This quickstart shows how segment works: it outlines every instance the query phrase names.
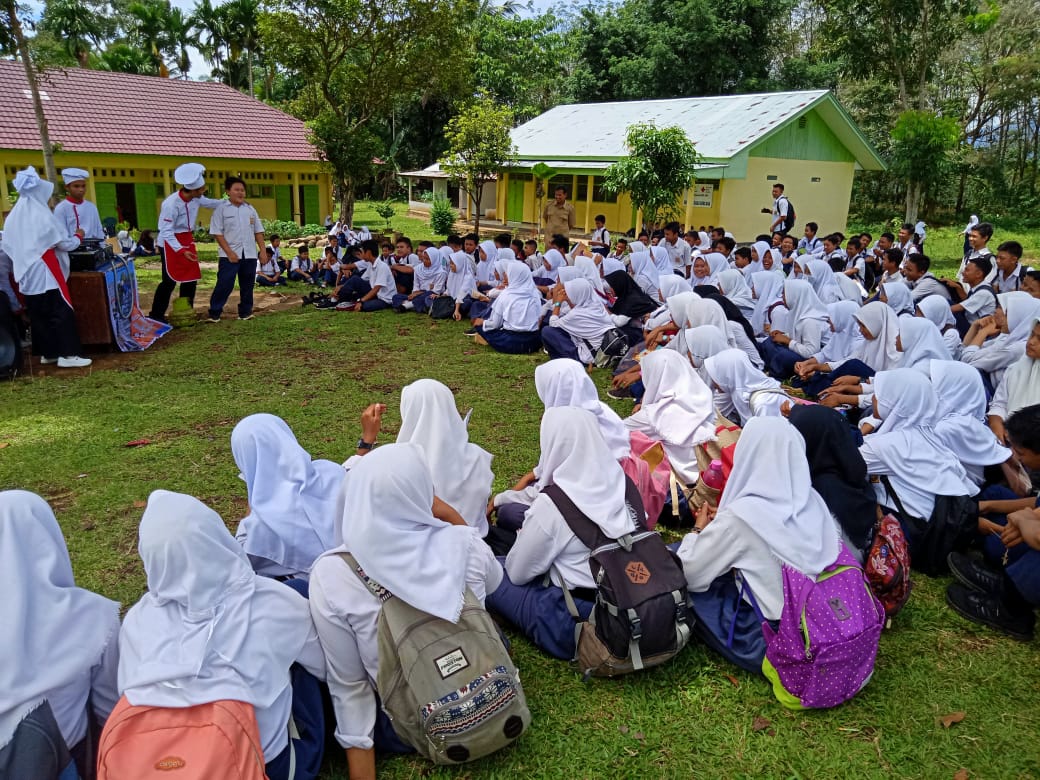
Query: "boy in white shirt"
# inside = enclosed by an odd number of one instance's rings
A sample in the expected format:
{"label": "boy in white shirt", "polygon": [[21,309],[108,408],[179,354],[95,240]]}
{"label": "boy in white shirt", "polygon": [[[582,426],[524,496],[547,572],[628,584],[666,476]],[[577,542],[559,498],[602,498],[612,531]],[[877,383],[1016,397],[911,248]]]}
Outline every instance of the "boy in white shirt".
{"label": "boy in white shirt", "polygon": [[591,236],[590,245],[593,252],[605,257],[609,252],[611,245],[611,238],[610,234],[605,227],[605,215],[599,214],[594,219],[596,227]]}

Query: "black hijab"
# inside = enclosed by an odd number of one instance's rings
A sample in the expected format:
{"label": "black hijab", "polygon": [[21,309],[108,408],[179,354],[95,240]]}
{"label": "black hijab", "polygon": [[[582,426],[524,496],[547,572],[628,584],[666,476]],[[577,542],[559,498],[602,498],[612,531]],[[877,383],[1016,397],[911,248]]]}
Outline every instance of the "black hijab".
{"label": "black hijab", "polygon": [[697,285],[692,290],[702,298],[713,300],[721,306],[727,319],[740,325],[752,343],[756,342],[753,329],[738,307],[715,287],[711,285]]}
{"label": "black hijab", "polygon": [[789,421],[803,436],[814,489],[819,493],[837,520],[849,541],[865,554],[869,548],[877,518],[877,498],[868,478],[866,466],[853,438],[852,429],[842,415],[835,410],[819,405],[796,405],[790,410]]}
{"label": "black hijab", "polygon": [[638,319],[656,310],[660,305],[647,295],[638,285],[626,271],[618,270],[606,275],[605,280],[614,292],[617,298],[611,309],[612,314]]}

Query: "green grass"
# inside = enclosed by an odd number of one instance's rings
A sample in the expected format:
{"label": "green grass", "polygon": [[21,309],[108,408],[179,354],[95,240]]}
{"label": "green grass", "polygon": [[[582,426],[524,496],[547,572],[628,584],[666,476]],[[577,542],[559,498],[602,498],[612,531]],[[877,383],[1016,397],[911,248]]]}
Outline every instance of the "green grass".
{"label": "green grass", "polygon": [[[342,460],[352,453],[360,410],[375,400],[389,405],[383,442],[396,434],[401,386],[426,375],[452,387],[461,411],[474,407],[470,436],[494,454],[495,490],[505,488],[537,462],[540,407],[533,385],[533,369],[545,356],[504,356],[476,346],[461,334],[465,324],[390,313],[346,314],[296,308],[245,322],[231,320],[172,333],[144,353],[122,356],[87,375],[77,372],[0,384],[0,487],[34,489],[52,503],[65,533],[78,582],[131,606],[146,587],[136,548],[136,529],[148,494],[158,487],[194,494],[219,511],[232,529],[246,511],[246,495],[230,453],[229,432],[241,417],[260,410],[282,415],[314,457]],[[437,769],[414,757],[380,760],[381,777],[604,778],[774,777],[779,778],[893,777],[950,778],[963,767],[974,777],[1040,777],[1040,711],[1035,704],[1040,678],[1036,644],[1020,644],[962,621],[943,604],[944,581],[919,577],[909,605],[883,637],[874,679],[858,698],[836,710],[794,713],[780,708],[764,680],[736,669],[696,644],[663,668],[621,679],[583,682],[565,664],[548,658],[513,633],[513,648],[534,718],[532,727],[515,748],[459,770]],[[341,750],[328,753],[324,778],[347,779]],[[944,729],[936,719],[957,710],[965,713],[964,721]],[[142,272],[142,288],[154,286],[158,272]],[[214,274],[206,271],[198,297],[206,296]],[[124,444],[144,437],[152,444],[128,449]],[[769,727],[755,730],[758,718],[769,720]],[[605,388],[607,376],[597,371],[596,382]],[[611,401],[622,415],[631,407]]]}

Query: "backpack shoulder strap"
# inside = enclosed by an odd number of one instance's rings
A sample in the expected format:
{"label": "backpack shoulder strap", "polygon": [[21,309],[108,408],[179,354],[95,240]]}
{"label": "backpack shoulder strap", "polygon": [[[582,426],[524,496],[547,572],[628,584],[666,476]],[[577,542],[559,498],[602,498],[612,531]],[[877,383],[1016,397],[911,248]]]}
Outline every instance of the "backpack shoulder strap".
{"label": "backpack shoulder strap", "polygon": [[551,484],[541,490],[551,499],[572,531],[578,538],[590,551],[596,549],[608,540],[599,527],[580,510],[559,486]]}
{"label": "backpack shoulder strap", "polygon": [[898,495],[895,491],[888,476],[886,475],[881,475],[880,479],[888,494],[894,501],[901,517],[907,520],[915,517],[909,514],[903,505]]}
{"label": "backpack shoulder strap", "polygon": [[373,579],[368,576],[358,562],[350,552],[340,553],[341,557],[355,574],[365,585],[372,594],[383,604],[394,596],[390,591]]}

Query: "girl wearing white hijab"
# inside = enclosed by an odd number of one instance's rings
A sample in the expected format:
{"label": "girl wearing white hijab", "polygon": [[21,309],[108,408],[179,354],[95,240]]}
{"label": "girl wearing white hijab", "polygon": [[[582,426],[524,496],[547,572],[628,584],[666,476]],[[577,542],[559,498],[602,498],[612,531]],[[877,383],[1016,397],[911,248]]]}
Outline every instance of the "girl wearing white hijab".
{"label": "girl wearing white hijab", "polygon": [[937,295],[929,295],[917,301],[917,311],[918,315],[932,322],[939,329],[945,344],[953,359],[960,359],[962,348],[961,338],[956,327],[956,320],[950,309],[949,302]]}
{"label": "girl wearing white hijab", "polygon": [[584,255],[580,255],[574,258],[574,267],[578,269],[582,277],[586,279],[593,287],[596,292],[600,294],[604,294],[604,284],[603,279],[600,273],[600,269],[593,258]]}
{"label": "girl wearing white hijab", "polygon": [[774,319],[778,311],[789,312],[783,302],[783,287],[785,279],[782,274],[779,275],[771,272],[761,271],[748,276],[755,301],[754,308],[749,320],[756,337],[766,336],[766,324],[783,331],[786,326],[786,316],[783,325]]}
{"label": "girl wearing white hijab", "polygon": [[456,321],[461,320],[469,311],[473,301],[485,297],[477,289],[477,285],[472,268],[472,257],[463,251],[459,250],[451,254],[449,261],[445,287],[445,294],[451,296],[455,302],[455,309],[453,317]]}
{"label": "girl wearing white hijab", "polygon": [[719,291],[733,302],[749,322],[755,311],[755,303],[745,277],[738,269],[728,269],[719,274]]}
{"label": "girl wearing white hijab", "polygon": [[903,316],[899,318],[899,348],[904,353],[899,367],[914,369],[928,375],[929,371],[929,360],[952,360],[938,330],[933,323],[923,318]]}
{"label": "girl wearing white hijab", "polygon": [[379,669],[377,631],[381,602],[349,566],[342,553],[350,552],[367,575],[413,607],[450,622],[458,622],[467,588],[483,604],[486,593],[499,586],[502,570],[474,527],[445,523],[432,517],[430,508],[434,500],[433,479],[420,446],[400,443],[384,446],[370,453],[354,468],[344,487],[339,506],[340,535],[349,543],[324,555],[315,565],[311,578],[310,610],[328,668],[328,682],[336,715],[335,739],[345,749],[350,777],[375,777],[375,751],[410,752],[411,747],[397,737],[385,713],[377,706],[376,681]]}
{"label": "girl wearing white hijab", "polygon": [[641,362],[642,378],[645,388],[640,409],[623,422],[629,430],[641,432],[653,440],[662,442],[670,463],[678,478],[686,485],[696,484],[699,474],[695,448],[699,445],[715,439],[715,412],[711,392],[686,358],[676,352],[668,349],[651,352]]}
{"label": "girl wearing white hijab", "polygon": [[[515,544],[504,562],[506,576],[497,590],[488,595],[487,605],[522,630],[539,648],[556,658],[568,660],[574,656],[575,623],[566,606],[562,588],[569,589],[582,619],[587,619],[595,599],[595,588],[588,562],[590,551],[573,533],[549,495],[539,494],[530,505]],[[635,531],[634,514],[626,500],[627,479],[602,437],[599,424],[591,412],[571,407],[547,408],[541,421],[541,452],[537,472],[539,489],[555,484],[610,539]],[[547,573],[552,584],[542,584]]]}
{"label": "girl wearing white hijab", "polygon": [[[767,256],[772,256],[770,244],[766,241],[757,241],[751,245],[751,263],[746,267],[745,272],[749,277],[753,274],[766,271],[764,263]],[[774,268],[768,269],[771,273],[776,271],[776,263],[774,263]]]}
{"label": "girl wearing white hijab", "polygon": [[[782,566],[786,565],[814,579],[837,559],[843,547],[835,521],[822,497],[812,488],[804,441],[797,430],[783,419],[755,418],[744,427],[734,453],[734,466],[714,517],[702,509],[692,532],[684,537],[678,549],[695,611],[701,614],[703,600],[718,600],[725,592],[730,604],[738,591],[733,585],[732,569],[751,590],[766,620],[779,620],[784,602]],[[739,622],[740,634],[729,641],[730,621],[700,621],[715,637],[710,644],[722,649],[733,643],[754,648],[740,665],[760,673],[765,646],[760,640],[761,624],[749,609],[749,620]]]}
{"label": "girl wearing white hijab", "polygon": [[487,536],[488,525],[485,513],[493,479],[491,467],[492,455],[469,441],[466,424],[458,412],[453,394],[446,385],[429,378],[418,380],[404,387],[401,393],[401,427],[396,442],[415,444],[423,451],[432,478],[436,496],[456,510],[469,525],[477,529],[481,537]]}
{"label": "girl wearing white hijab", "polygon": [[792,375],[796,363],[817,353],[829,339],[830,333],[827,310],[807,281],[787,279],[784,284],[784,302],[790,313],[790,334],[770,328],[769,338],[761,343],[767,367],[774,377],[785,379]]}
{"label": "girl wearing white hijab", "polygon": [[1025,407],[1040,404],[1040,319],[1033,321],[1033,327],[1026,344],[1025,354],[1007,370],[996,390],[988,412],[988,423],[1001,443],[1007,443],[1007,437],[1004,422],[1011,414]]}
{"label": "girl wearing white hijab", "polygon": [[[119,604],[76,586],[66,544],[52,510],[41,497],[23,490],[0,491],[0,575],[7,593],[0,610],[4,628],[0,646],[0,749],[8,745],[22,721],[29,717],[38,725],[24,727],[38,729],[47,715],[52,716],[65,743],[76,760],[79,777],[93,776],[94,768],[88,764],[94,750],[86,743],[89,716],[103,724],[117,702],[116,671],[118,660]],[[93,709],[88,713],[88,699]]]}
{"label": "girl wearing white hijab", "polygon": [[982,318],[972,323],[964,339],[959,359],[983,373],[992,389],[998,385],[1008,367],[1022,357],[1034,321],[1040,314],[1040,301],[1025,292],[1017,291],[997,295],[999,305],[990,318]]}
{"label": "girl wearing white hijab", "polygon": [[976,370],[960,362],[947,360],[930,360],[930,378],[938,400],[935,432],[946,447],[955,454],[964,466],[969,478],[980,487],[985,483],[984,467],[1003,464],[1012,457],[1011,450],[1000,445],[991,431],[985,424],[986,396],[981,377]]}
{"label": "girl wearing white hijab", "polygon": [[658,245],[652,245],[648,250],[650,253],[653,262],[658,271],[659,276],[675,275],[674,268],[667,250],[664,246]]}
{"label": "girl wearing white hijab", "polygon": [[487,319],[475,319],[476,341],[490,346],[497,351],[509,354],[526,354],[538,351],[541,347],[540,327],[541,323],[542,297],[535,284],[529,267],[524,263],[514,260],[506,264],[506,286],[496,299]]}
{"label": "girl wearing white hijab", "polygon": [[724,417],[731,420],[738,419],[731,397],[713,387],[714,383],[707,372],[704,364],[706,359],[730,348],[723,332],[713,325],[706,325],[686,329],[682,335],[688,359],[696,372],[713,393],[713,400],[716,410]]}
{"label": "girl wearing white hijab", "polygon": [[[873,389],[869,380],[875,373],[894,369],[902,365],[903,355],[898,345],[900,320],[891,307],[880,301],[872,301],[853,313],[863,337],[855,354],[839,366],[833,368],[830,387],[821,392],[817,391],[822,403],[833,407],[846,402],[865,410],[870,408],[873,402]],[[865,421],[876,427],[877,419]]]}
{"label": "girl wearing white hijab", "polygon": [[[548,325],[541,330],[542,340],[550,358],[566,357],[578,360],[587,365],[591,363],[595,352],[599,347],[605,333],[614,327],[613,322],[601,299],[586,279],[575,279],[556,286],[552,311]],[[571,309],[561,316],[560,309],[564,301],[569,303]]]}
{"label": "girl wearing white hijab", "polygon": [[916,308],[911,291],[903,281],[882,283],[879,299],[887,303],[899,316],[915,314]]}
{"label": "girl wearing white hijab", "polygon": [[692,299],[686,299],[681,309],[681,318],[685,320],[683,324],[677,323],[681,328],[714,325],[725,333],[730,344],[746,353],[750,362],[757,368],[762,368],[764,364],[760,353],[753,340],[749,337],[742,324],[729,319],[723,307],[717,301],[697,296]]}
{"label": "girl wearing white hijab", "polygon": [[[312,739],[296,739],[290,748],[290,712],[297,721],[305,714],[313,721],[321,720],[320,693],[316,682],[308,677],[295,692],[289,669],[295,662],[320,681],[325,679],[325,664],[309,614],[307,600],[289,586],[253,573],[246,555],[215,512],[191,496],[160,490],[152,492],[140,524],[138,548],[148,581],[148,591],[127,614],[120,634],[119,689],[132,706],[182,708],[223,700],[237,700],[254,706],[268,778],[288,778],[291,755],[294,751],[298,778],[302,767],[310,767],[303,777],[315,777],[320,766],[323,722]],[[309,707],[293,706],[307,684]]]}
{"label": "girl wearing white hijab", "polygon": [[704,366],[713,386],[726,396],[744,425],[753,417],[768,416],[781,416],[781,406],[789,400],[778,381],[769,377],[753,366],[741,350],[728,349],[704,360]]}
{"label": "girl wearing white hijab", "polygon": [[835,303],[846,298],[837,280],[836,276],[827,261],[820,259],[810,259],[806,265],[807,271],[805,276],[824,305]]}
{"label": "girl wearing white hijab", "polygon": [[345,471],[341,465],[327,460],[315,460],[300,446],[288,425],[279,417],[269,414],[253,414],[241,420],[231,432],[231,450],[241,478],[246,483],[250,512],[239,524],[236,534],[256,574],[277,578],[293,577],[307,580],[307,574],[318,556],[337,545],[335,503]]}
{"label": "girl wearing white hijab", "polygon": [[16,174],[13,184],[20,197],[5,221],[1,248],[12,259],[13,277],[26,301],[36,351],[40,353],[41,364],[57,364],[59,368],[79,368],[89,366],[92,360],[80,357],[81,349],[72,302],[66,280],[70,271],[68,253],[79,246],[79,237],[69,236],[63,224],[52,213],[48,205],[54,187],[53,183],[41,179],[33,167],[29,166]]}
{"label": "girl wearing white hijab", "polygon": [[475,271],[478,291],[485,292],[494,286],[493,275],[495,264],[499,258],[497,246],[493,240],[487,240],[480,243],[477,250],[478,260]]}
{"label": "girl wearing white hijab", "polygon": [[668,299],[675,295],[690,291],[691,289],[688,282],[684,278],[673,273],[661,276],[659,282],[659,297],[662,302],[667,303]]}
{"label": "girl wearing white hijab", "polygon": [[[926,521],[931,517],[936,495],[959,496],[976,494],[979,490],[969,479],[959,459],[945,445],[934,429],[938,400],[926,374],[911,369],[902,368],[878,373],[873,381],[875,416],[882,421],[877,431],[867,436],[860,448],[869,474],[888,477],[903,506],[913,517]],[[911,546],[911,557],[916,534],[897,510],[895,500],[888,492],[883,483],[877,482],[875,488],[879,502],[901,520]]]}
{"label": "girl wearing white hijab", "polygon": [[395,307],[418,313],[427,313],[433,299],[444,292],[447,278],[447,271],[440,250],[430,245],[420,245],[416,263],[413,267],[413,288],[412,293],[395,295]]}
{"label": "girl wearing white hijab", "polygon": [[597,389],[585,369],[579,362],[568,359],[558,359],[539,365],[535,370],[534,376],[536,391],[546,410],[556,407],[575,407],[585,409],[594,415],[599,425],[601,434],[610,451],[618,461],[630,454],[629,434],[621,418],[608,406],[599,400]]}
{"label": "girl wearing white hijab", "polygon": [[636,282],[645,293],[654,300],[663,300],[660,295],[660,274],[652,260],[649,252],[643,251],[633,251],[630,256],[631,272]]}

